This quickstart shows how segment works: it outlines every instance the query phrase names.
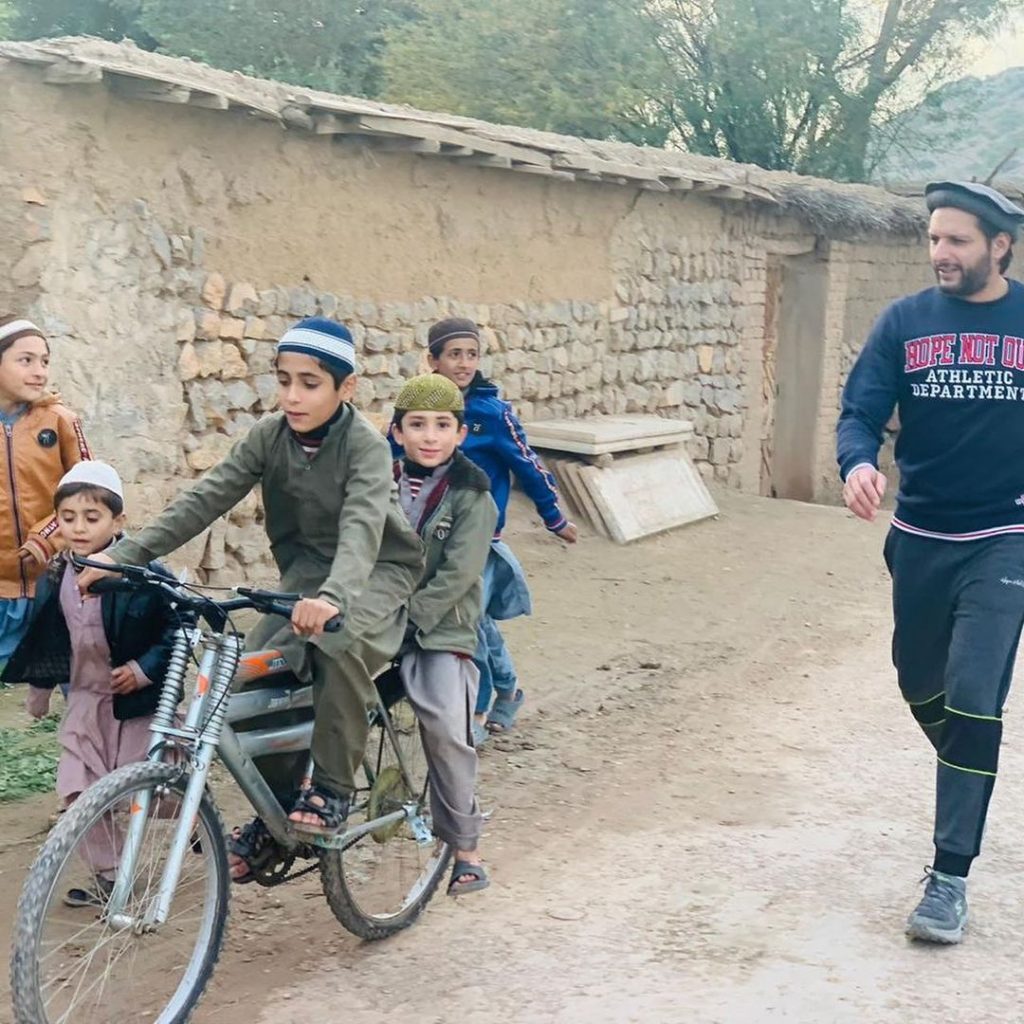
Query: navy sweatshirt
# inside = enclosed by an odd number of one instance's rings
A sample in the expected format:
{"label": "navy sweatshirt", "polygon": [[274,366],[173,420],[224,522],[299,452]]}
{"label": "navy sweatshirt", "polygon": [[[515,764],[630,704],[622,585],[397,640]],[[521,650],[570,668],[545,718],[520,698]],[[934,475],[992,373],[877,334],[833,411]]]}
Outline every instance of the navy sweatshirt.
{"label": "navy sweatshirt", "polygon": [[910,532],[953,540],[970,540],[1007,532],[1024,532],[1024,285],[1011,279],[1007,295],[989,303],[975,303],[945,295],[936,287],[894,302],[880,316],[846,383],[837,433],[838,461],[843,479],[860,463],[876,464],[884,429],[894,409],[898,407],[900,426],[895,452],[901,479],[893,525]]}

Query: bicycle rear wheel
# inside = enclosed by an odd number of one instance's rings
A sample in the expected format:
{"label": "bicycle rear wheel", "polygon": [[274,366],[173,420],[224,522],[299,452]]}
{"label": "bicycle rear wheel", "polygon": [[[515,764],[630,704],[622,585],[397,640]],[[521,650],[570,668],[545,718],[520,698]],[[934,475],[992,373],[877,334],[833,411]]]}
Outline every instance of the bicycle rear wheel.
{"label": "bicycle rear wheel", "polygon": [[[427,763],[415,714],[407,699],[401,698],[375,714],[371,727],[362,771],[348,824],[350,828],[414,804],[416,812],[413,818],[388,825],[360,837],[343,850],[321,850],[320,859],[322,886],[331,910],[346,929],[365,940],[383,939],[413,924],[433,896],[452,856],[451,848],[432,835],[429,807],[429,785]],[[392,726],[388,731],[385,716]]]}
{"label": "bicycle rear wheel", "polygon": [[[28,874],[17,910],[11,964],[11,986],[16,1024],[182,1024],[189,1019],[208,982],[222,946],[228,909],[229,877],[223,823],[208,794],[200,804],[167,921],[161,925],[147,925],[178,822],[187,779],[176,767],[144,762],[123,767],[86,789],[50,834]],[[109,877],[122,852],[129,819],[148,795],[151,809],[144,822],[124,913],[116,925],[106,917],[105,894],[97,878]],[[71,888],[98,893],[94,904],[69,907],[64,899]]]}

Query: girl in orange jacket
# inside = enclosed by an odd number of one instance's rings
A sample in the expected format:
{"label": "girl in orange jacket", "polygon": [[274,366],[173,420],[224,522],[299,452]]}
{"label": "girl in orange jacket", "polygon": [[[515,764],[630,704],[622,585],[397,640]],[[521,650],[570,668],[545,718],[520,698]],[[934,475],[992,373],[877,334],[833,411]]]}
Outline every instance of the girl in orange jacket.
{"label": "girl in orange jacket", "polygon": [[0,667],[10,656],[25,630],[36,578],[57,549],[53,495],[61,478],[72,466],[91,455],[77,416],[60,403],[59,397],[45,392],[49,377],[49,346],[40,329],[27,319],[10,315],[0,317],[0,448]]}

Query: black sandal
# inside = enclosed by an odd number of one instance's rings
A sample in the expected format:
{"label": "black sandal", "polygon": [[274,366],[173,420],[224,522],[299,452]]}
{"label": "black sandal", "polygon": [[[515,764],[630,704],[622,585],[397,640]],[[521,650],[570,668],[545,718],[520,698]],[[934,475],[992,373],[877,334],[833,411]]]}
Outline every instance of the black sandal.
{"label": "black sandal", "polygon": [[[489,876],[483,864],[473,864],[466,861],[456,860],[450,878],[447,894],[454,897],[486,889],[490,884]],[[461,881],[468,876],[471,881]]]}
{"label": "black sandal", "polygon": [[[350,799],[349,795],[341,796],[317,784],[313,784],[299,795],[289,815],[289,823],[295,831],[319,834],[334,834],[345,824],[350,808]],[[319,818],[323,824],[315,825],[297,821],[290,817],[297,813],[312,814]]]}
{"label": "black sandal", "polygon": [[75,887],[68,890],[63,901],[68,907],[84,907],[105,908],[114,887],[114,882],[97,874],[92,881],[91,885],[86,888]]}
{"label": "black sandal", "polygon": [[274,841],[261,818],[257,817],[243,827],[235,827],[227,838],[229,852],[238,857],[245,865],[248,870],[246,874],[239,876],[232,875],[232,881],[236,884],[247,884],[255,880],[257,870]]}

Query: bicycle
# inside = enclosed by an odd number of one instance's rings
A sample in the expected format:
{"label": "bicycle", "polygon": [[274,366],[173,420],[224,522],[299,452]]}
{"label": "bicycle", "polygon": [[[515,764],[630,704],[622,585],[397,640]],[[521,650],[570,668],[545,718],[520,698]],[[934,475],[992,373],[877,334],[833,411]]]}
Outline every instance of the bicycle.
{"label": "bicycle", "polygon": [[[453,852],[432,834],[428,808],[429,780],[417,724],[394,667],[377,678],[377,704],[369,712],[370,733],[348,823],[336,836],[318,837],[293,830],[286,811],[311,772],[312,687],[292,675],[278,650],[243,653],[244,636],[232,627],[231,613],[245,608],[289,618],[299,595],[238,587],[230,600],[218,601],[142,567],[76,561],[121,574],[96,583],[95,591],[156,587],[181,615],[152,729],[148,760],[120,768],[85,790],[52,830],[29,871],[17,909],[11,959],[11,988],[15,1024],[184,1024],[202,997],[223,947],[231,884],[224,825],[207,782],[211,767],[219,758],[272,837],[253,866],[254,881],[269,887],[319,869],[324,896],[339,923],[362,939],[379,940],[411,925],[433,897]],[[65,907],[61,894],[83,869],[97,870],[103,851],[115,850],[116,865],[108,869],[95,907]],[[193,693],[183,720],[177,715],[190,663],[197,665]],[[296,860],[314,861],[293,873]],[[337,618],[326,627],[333,632],[342,625]]]}

